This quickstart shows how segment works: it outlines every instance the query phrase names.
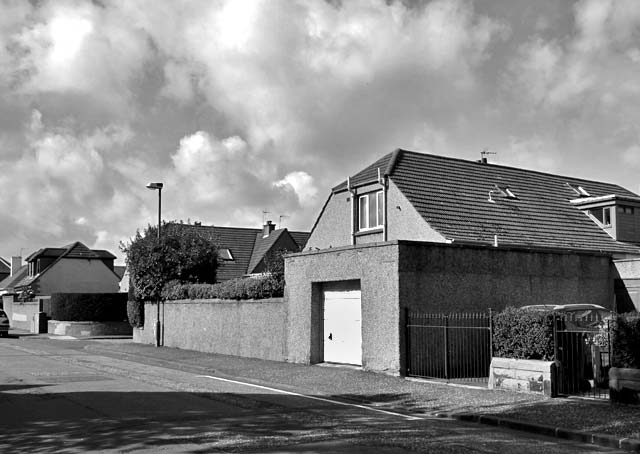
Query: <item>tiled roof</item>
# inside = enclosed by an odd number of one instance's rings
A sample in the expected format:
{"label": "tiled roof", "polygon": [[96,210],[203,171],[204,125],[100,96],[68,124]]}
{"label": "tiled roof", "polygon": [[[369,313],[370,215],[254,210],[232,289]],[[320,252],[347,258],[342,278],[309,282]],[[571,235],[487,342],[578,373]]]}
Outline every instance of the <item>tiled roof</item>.
{"label": "tiled roof", "polygon": [[266,238],[262,238],[263,229],[250,228],[207,226],[196,225],[192,227],[213,238],[220,249],[229,249],[234,260],[221,260],[217,271],[216,280],[221,281],[241,277],[252,272],[276,241],[286,232],[290,235],[293,240],[300,246],[299,240],[306,242],[310,234],[306,232],[291,232],[286,229],[275,230]]}
{"label": "tiled roof", "polygon": [[216,280],[227,280],[243,276],[247,273],[248,268],[256,237],[263,229],[228,227],[206,226],[193,226],[200,231],[209,235],[216,243],[221,248],[229,249],[232,255],[234,260],[230,261],[221,261],[216,274]]}
{"label": "tiled roof", "polygon": [[118,277],[121,281],[126,271],[126,266],[120,265],[115,265],[114,268],[114,272]]}
{"label": "tiled roof", "polygon": [[273,230],[265,239],[261,231],[257,236],[255,242],[253,252],[247,269],[247,273],[252,273],[260,262],[280,237],[285,233],[284,229]]}
{"label": "tiled roof", "polygon": [[21,281],[27,275],[28,271],[28,265],[23,265],[12,275],[7,277],[0,282],[0,290],[13,290],[17,283]]}
{"label": "tiled roof", "polygon": [[35,252],[26,258],[27,263],[37,258],[46,257],[57,258],[63,256],[67,258],[87,258],[110,259],[115,259],[116,256],[105,250],[90,250],[87,246],[80,242],[76,242],[59,248],[44,248]]}
{"label": "tiled roof", "polygon": [[[445,237],[458,242],[493,243],[496,234],[500,245],[553,248],[624,253],[640,253],[640,246],[614,240],[584,213],[569,202],[580,197],[571,187],[581,186],[593,197],[612,195],[637,198],[639,196],[618,185],[516,168],[400,150],[383,157],[351,178],[351,184],[355,185],[377,180],[377,168],[389,176],[429,225]],[[495,186],[508,187],[516,198],[505,197]],[[336,187],[334,191],[346,189],[346,182]]]}
{"label": "tiled roof", "polygon": [[295,242],[296,242],[300,249],[301,250],[303,250],[309,237],[310,237],[310,232],[292,231],[288,231],[291,236]]}
{"label": "tiled roof", "polygon": [[344,181],[332,189],[334,192],[347,189],[347,182],[353,187],[377,181],[378,177],[378,169],[380,169],[380,175],[382,176],[390,170],[397,158],[398,151],[387,154],[353,176],[347,181]]}
{"label": "tiled roof", "polygon": [[51,268],[58,261],[63,258],[71,258],[107,260],[116,258],[116,256],[105,250],[92,250],[82,243],[78,241],[65,246],[61,248],[44,248],[35,252],[26,258],[27,263],[44,257],[56,259],[37,274],[33,276],[26,276],[20,281],[15,284],[20,287],[30,285]]}
{"label": "tiled roof", "polygon": [[1,257],[0,258],[0,273],[6,273],[10,272],[11,268],[11,263],[5,259]]}
{"label": "tiled roof", "polygon": [[[457,241],[492,243],[497,233],[500,244],[620,252],[640,252],[639,246],[616,241],[578,209],[571,205],[570,200],[579,198],[569,185],[582,187],[592,196],[616,195],[633,197],[637,195],[617,185],[509,167],[404,151],[399,154],[391,173],[390,177],[426,221],[445,237]],[[496,190],[496,185],[508,187],[517,198],[512,199],[499,195]],[[489,193],[493,190],[492,198],[493,202],[489,202]]]}

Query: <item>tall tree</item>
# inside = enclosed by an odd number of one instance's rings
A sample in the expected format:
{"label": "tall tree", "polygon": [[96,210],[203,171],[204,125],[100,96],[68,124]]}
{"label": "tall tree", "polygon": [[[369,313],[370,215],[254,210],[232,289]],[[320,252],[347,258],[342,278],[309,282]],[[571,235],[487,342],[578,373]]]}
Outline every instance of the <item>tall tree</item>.
{"label": "tall tree", "polygon": [[218,264],[218,248],[212,237],[203,229],[193,225],[173,222],[163,222],[161,230],[161,236],[159,242],[157,236],[157,226],[148,226],[142,233],[138,230],[132,241],[126,244],[121,242],[120,248],[126,255],[126,261],[134,291],[137,299],[150,301],[159,300],[164,284],[170,281],[178,281],[182,283],[214,283]]}

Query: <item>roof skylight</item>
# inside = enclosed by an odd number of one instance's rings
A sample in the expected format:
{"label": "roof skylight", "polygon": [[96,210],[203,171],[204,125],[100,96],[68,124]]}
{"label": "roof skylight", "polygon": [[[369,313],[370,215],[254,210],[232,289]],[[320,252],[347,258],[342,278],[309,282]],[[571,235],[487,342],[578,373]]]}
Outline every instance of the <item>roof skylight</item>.
{"label": "roof skylight", "polygon": [[235,259],[234,258],[230,250],[230,249],[225,248],[223,249],[219,249],[218,254],[220,259],[224,260],[225,261],[232,261]]}
{"label": "roof skylight", "polygon": [[574,186],[570,183],[566,183],[567,186],[575,192],[578,196],[583,197],[589,197],[591,196],[589,192],[584,188],[581,186]]}

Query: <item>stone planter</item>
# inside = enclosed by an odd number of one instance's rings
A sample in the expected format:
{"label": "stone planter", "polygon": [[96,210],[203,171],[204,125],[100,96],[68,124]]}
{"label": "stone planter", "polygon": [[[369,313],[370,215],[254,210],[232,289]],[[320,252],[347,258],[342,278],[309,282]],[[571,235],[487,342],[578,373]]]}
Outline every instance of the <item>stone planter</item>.
{"label": "stone planter", "polygon": [[552,397],[557,396],[556,370],[558,365],[553,361],[529,360],[493,357],[491,362],[489,380],[489,389],[502,389],[520,392],[537,393]]}
{"label": "stone planter", "polygon": [[613,367],[609,369],[609,379],[610,399],[615,402],[626,403],[640,403],[640,369],[626,368],[619,368]]}

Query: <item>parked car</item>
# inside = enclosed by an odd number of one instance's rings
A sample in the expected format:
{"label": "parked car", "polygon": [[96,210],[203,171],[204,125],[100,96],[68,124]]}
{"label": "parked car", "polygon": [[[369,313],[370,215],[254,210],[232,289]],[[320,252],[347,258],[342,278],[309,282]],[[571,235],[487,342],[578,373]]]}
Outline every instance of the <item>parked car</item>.
{"label": "parked car", "polygon": [[4,311],[0,309],[0,337],[6,337],[10,328],[10,322],[8,317]]}
{"label": "parked car", "polygon": [[561,305],[545,304],[524,306],[520,309],[531,311],[542,312],[557,312],[563,314],[567,314],[566,320],[569,324],[581,327],[596,329],[606,319],[611,316],[612,312],[604,307],[599,305],[583,303],[581,304],[567,304]]}

